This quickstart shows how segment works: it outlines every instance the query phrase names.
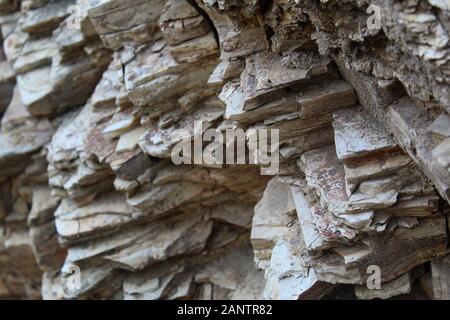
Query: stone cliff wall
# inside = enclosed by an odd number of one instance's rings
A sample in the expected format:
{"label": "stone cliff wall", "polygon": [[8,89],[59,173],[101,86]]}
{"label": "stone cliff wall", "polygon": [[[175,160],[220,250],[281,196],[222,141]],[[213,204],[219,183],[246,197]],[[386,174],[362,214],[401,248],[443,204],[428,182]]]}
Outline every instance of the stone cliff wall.
{"label": "stone cliff wall", "polygon": [[[0,21],[3,44],[0,59],[0,298],[61,299],[250,299],[390,298],[397,296],[415,298],[450,299],[450,260],[448,252],[450,179],[450,1],[446,0],[294,0],[0,0]],[[201,137],[209,129],[216,133],[243,133],[247,142],[264,129],[278,133],[279,141],[270,140],[272,151],[280,156],[276,174],[265,175],[263,160],[223,165],[207,161],[176,165],[171,157],[173,151]],[[225,139],[225,152],[234,147],[233,141]],[[262,159],[258,152],[253,160]]]}

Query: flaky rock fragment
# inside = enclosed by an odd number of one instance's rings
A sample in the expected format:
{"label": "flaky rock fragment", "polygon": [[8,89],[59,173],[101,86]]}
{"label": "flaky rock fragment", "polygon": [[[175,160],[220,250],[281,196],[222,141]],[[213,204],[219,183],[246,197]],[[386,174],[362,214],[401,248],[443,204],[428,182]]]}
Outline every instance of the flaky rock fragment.
{"label": "flaky rock fragment", "polygon": [[140,1],[122,1],[110,0],[102,1],[92,2],[87,13],[97,33],[101,38],[106,47],[116,50],[123,46],[135,43],[140,44],[150,42],[154,37],[158,20],[164,5],[164,0]]}
{"label": "flaky rock fragment", "polygon": [[294,222],[278,240],[272,251],[270,263],[266,270],[267,278],[267,282],[265,290],[265,299],[289,300],[294,299],[296,300],[319,299],[332,290],[333,285],[319,280],[316,276],[314,269],[306,265],[302,255],[305,249],[305,245],[298,227],[298,222]]}
{"label": "flaky rock fragment", "polygon": [[262,264],[260,267],[264,268],[264,264],[270,262],[270,253],[277,241],[279,236],[283,234],[283,229],[287,228],[290,221],[289,213],[294,210],[293,201],[289,191],[289,186],[277,179],[273,179],[269,183],[265,191],[262,199],[255,208],[255,215],[253,219],[252,234],[251,233],[252,244],[255,251],[255,259],[257,259],[257,265]]}

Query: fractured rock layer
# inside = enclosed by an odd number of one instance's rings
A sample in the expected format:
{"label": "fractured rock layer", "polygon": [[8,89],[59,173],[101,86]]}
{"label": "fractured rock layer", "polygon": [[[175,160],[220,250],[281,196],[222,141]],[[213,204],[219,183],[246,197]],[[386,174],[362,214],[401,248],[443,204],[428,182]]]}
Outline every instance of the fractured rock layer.
{"label": "fractured rock layer", "polygon": [[[352,299],[387,299],[398,296],[450,299],[450,264],[448,256],[450,185],[450,3],[446,1],[341,1],[117,0],[90,1],[80,0],[0,1],[0,20],[2,39],[0,89],[0,298],[59,299],[301,299],[340,298],[340,287],[350,287]],[[270,131],[271,163],[250,145],[261,128]],[[225,149],[212,149],[208,143],[226,134],[231,133],[244,141],[245,159],[235,158],[234,138],[225,137]],[[230,164],[217,163],[222,151],[234,153]],[[380,9],[380,16],[366,13],[369,6]],[[200,161],[187,159],[200,148]]]}

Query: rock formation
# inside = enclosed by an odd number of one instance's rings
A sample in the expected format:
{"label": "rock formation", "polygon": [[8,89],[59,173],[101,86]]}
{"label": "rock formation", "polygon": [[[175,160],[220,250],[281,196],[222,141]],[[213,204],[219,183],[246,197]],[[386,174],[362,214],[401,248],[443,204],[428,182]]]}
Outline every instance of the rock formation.
{"label": "rock formation", "polygon": [[[450,177],[450,0],[370,0],[0,0],[0,24],[3,44],[0,57],[0,298],[21,299],[387,299],[396,297],[450,299],[449,221]],[[244,159],[225,164],[217,163],[218,148],[198,161],[173,161],[181,150],[202,149],[226,133],[225,152],[234,151],[236,137],[248,145]],[[270,133],[269,154],[277,154],[276,172],[270,169],[260,149],[251,149],[251,141],[262,132]]]}

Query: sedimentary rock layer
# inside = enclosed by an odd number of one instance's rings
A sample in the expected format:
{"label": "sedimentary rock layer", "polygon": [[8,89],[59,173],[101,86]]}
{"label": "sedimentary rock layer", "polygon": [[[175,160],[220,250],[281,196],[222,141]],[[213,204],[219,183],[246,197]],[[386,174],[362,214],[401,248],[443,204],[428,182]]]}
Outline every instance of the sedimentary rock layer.
{"label": "sedimentary rock layer", "polygon": [[[345,298],[366,299],[387,299],[398,296],[450,300],[450,262],[448,255],[450,184],[450,2],[425,0],[394,1],[230,0],[0,0],[1,47],[0,51],[0,299],[299,299],[342,298],[341,288],[347,288]],[[252,147],[263,131],[270,137],[266,150]],[[245,155],[235,154],[235,146],[243,148]]]}

